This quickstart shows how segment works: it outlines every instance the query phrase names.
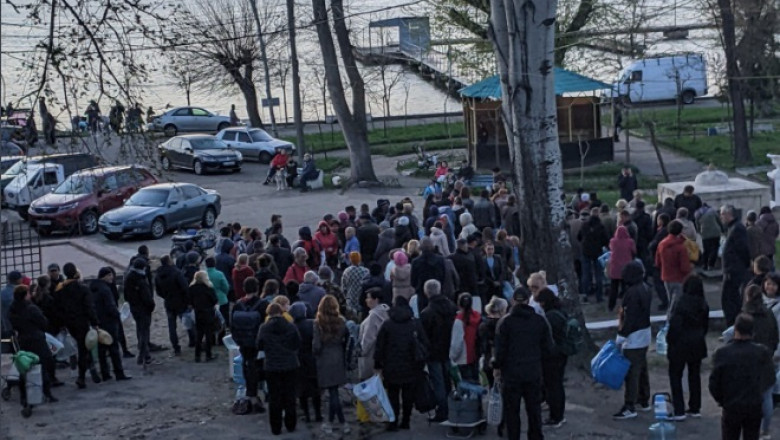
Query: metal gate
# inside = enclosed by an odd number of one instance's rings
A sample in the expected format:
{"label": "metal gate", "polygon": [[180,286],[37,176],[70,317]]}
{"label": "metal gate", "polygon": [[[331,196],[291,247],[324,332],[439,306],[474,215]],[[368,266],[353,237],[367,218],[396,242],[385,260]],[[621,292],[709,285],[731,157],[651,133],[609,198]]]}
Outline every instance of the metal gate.
{"label": "metal gate", "polygon": [[40,239],[36,232],[25,223],[20,221],[16,222],[9,222],[4,219],[0,225],[0,283],[5,284],[8,272],[16,270],[29,277],[34,278],[43,273]]}

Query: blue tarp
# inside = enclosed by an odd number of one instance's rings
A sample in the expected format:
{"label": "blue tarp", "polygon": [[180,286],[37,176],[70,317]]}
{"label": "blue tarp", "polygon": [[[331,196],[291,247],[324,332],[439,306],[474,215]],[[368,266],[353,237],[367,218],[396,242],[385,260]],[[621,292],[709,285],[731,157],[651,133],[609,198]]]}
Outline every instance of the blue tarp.
{"label": "blue tarp", "polygon": [[[584,76],[556,66],[554,71],[555,95],[562,95],[568,93],[585,92],[606,89],[610,89],[610,85]],[[500,100],[502,96],[501,87],[498,74],[464,88],[459,91],[462,97],[468,98]]]}

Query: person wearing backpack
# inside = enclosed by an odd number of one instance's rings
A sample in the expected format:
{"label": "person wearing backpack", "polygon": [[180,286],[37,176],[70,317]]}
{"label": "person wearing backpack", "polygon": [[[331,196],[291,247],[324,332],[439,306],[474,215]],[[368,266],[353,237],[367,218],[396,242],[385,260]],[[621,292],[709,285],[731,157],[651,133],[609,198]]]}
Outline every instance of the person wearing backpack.
{"label": "person wearing backpack", "polygon": [[259,284],[256,278],[251,277],[244,280],[243,289],[246,295],[234,304],[230,322],[231,335],[234,341],[238,345],[242,358],[242,369],[246,384],[246,395],[251,401],[255,411],[261,413],[265,412],[262,400],[257,397],[258,381],[258,372],[257,359],[258,349],[256,343],[256,339],[260,326],[265,320],[265,312],[269,302],[258,297]]}
{"label": "person wearing backpack", "polygon": [[561,303],[558,297],[549,288],[544,288],[538,294],[537,301],[544,311],[551,331],[552,338],[554,343],[548,353],[543,353],[542,362],[543,384],[550,413],[549,418],[544,421],[542,425],[554,428],[559,428],[567,421],[564,417],[565,405],[565,390],[563,382],[566,365],[568,358],[568,351],[565,347],[569,346],[567,339],[567,328],[568,316],[561,308]]}

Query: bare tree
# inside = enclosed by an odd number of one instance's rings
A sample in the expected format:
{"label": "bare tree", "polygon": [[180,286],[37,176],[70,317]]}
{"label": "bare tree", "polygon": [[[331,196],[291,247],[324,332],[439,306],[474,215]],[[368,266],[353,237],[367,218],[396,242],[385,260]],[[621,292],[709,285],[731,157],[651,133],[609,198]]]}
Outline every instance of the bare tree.
{"label": "bare tree", "polygon": [[185,93],[186,97],[187,105],[191,106],[191,94],[192,90],[199,78],[195,76],[189,65],[189,60],[192,56],[175,50],[168,53],[168,58],[171,62],[165,64],[164,69],[168,74],[176,83],[179,88]]}
{"label": "bare tree", "polygon": [[302,163],[305,149],[305,140],[303,128],[302,111],[302,102],[300,82],[299,63],[297,49],[295,15],[295,5],[294,0],[286,0],[287,23],[289,40],[290,56],[290,60],[292,69],[293,103],[293,117],[296,130],[296,136],[297,148],[299,159]]}
{"label": "bare tree", "polygon": [[546,270],[549,280],[556,283],[571,312],[584,324],[584,319],[579,303],[577,285],[565,218],[565,207],[562,198],[563,176],[559,144],[553,74],[556,12],[557,1],[553,0],[491,0],[491,15],[488,33],[494,45],[502,91],[502,116],[509,148],[514,192],[521,205],[529,207],[520,212],[521,236],[524,241],[522,256],[523,265],[527,271]]}
{"label": "bare tree", "polygon": [[348,105],[339,67],[339,58],[336,52],[325,0],[312,0],[313,9],[319,43],[324,63],[324,69],[332,105],[350,153],[350,163],[351,179],[353,183],[364,181],[377,182],[371,158],[367,132],[365,85],[357,66],[344,17],[343,0],[331,0],[331,9],[333,16],[333,26],[337,39],[340,53],[347,76],[348,84],[352,93],[352,107]]}

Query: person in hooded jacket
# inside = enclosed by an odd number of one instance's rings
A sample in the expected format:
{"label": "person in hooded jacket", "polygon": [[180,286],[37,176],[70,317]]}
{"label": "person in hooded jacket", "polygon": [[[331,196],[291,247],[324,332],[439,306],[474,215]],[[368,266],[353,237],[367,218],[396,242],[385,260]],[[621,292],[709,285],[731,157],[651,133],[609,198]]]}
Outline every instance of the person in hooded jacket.
{"label": "person in hooded jacket", "polygon": [[669,300],[663,280],[661,278],[661,269],[655,265],[658,246],[668,235],[668,226],[670,222],[670,217],[664,213],[656,216],[656,233],[649,245],[649,256],[654,263],[645,268],[650,270],[653,280],[653,284],[660,303],[658,308],[661,312],[667,310],[669,304]]}
{"label": "person in hooded jacket", "polygon": [[359,333],[360,337],[359,343],[362,351],[358,361],[358,370],[359,380],[363,381],[371,377],[374,373],[374,356],[377,338],[379,330],[384,322],[389,318],[388,313],[390,309],[389,305],[381,303],[383,296],[382,288],[370,288],[366,293],[365,298],[366,305],[369,310],[368,314],[361,324]]}
{"label": "person in hooded jacket", "polygon": [[[701,403],[701,383],[700,372],[702,360],[707,356],[706,336],[709,323],[709,308],[705,299],[702,279],[696,275],[690,275],[684,282],[682,288],[682,294],[671,311],[669,318],[669,325],[666,337],[667,345],[667,357],[669,361],[669,377],[674,411],[673,420],[684,420],[688,416],[695,418],[700,417]],[[683,371],[687,366],[688,372],[688,378],[689,398],[687,410],[685,404],[682,381]]]}
{"label": "person in hooded jacket", "polygon": [[650,410],[650,395],[649,378],[647,364],[647,351],[652,338],[650,324],[650,305],[652,296],[643,281],[643,269],[640,263],[632,261],[624,266],[621,277],[626,286],[623,300],[619,313],[618,336],[616,341],[617,345],[622,347],[623,355],[629,360],[631,364],[625,380],[624,404],[620,411],[613,415],[613,419],[620,420],[635,418],[637,407],[641,410],[646,411]]}
{"label": "person in hooded jacket", "polygon": [[412,267],[408,262],[408,257],[404,251],[398,249],[393,256],[394,266],[391,271],[390,275],[393,291],[393,299],[397,296],[404,296],[408,302],[415,293],[415,289],[411,283],[411,277]]}
{"label": "person in hooded jacket", "polygon": [[[266,309],[269,304],[268,300],[259,298],[259,284],[255,278],[247,278],[244,282],[242,288],[247,295],[237,301],[232,311],[231,328],[231,334],[238,345],[242,358],[242,369],[246,384],[246,397],[251,399],[254,410],[261,413],[265,411],[262,400],[257,397],[258,384],[261,379],[259,375],[257,358],[258,350],[256,339],[260,326],[266,319]],[[235,319],[236,312],[247,312],[243,321]]]}
{"label": "person in hooded jacket", "polygon": [[405,243],[414,238],[411,231],[409,224],[409,217],[399,217],[394,227],[395,240],[394,244],[394,248],[401,248]]}
{"label": "person in hooded jacket", "polygon": [[[85,337],[90,328],[96,328],[98,324],[97,317],[88,287],[80,283],[81,276],[75,265],[69,262],[63,266],[63,273],[67,279],[58,285],[53,296],[55,306],[60,312],[62,322],[70,334],[76,340],[78,351],[78,377],[76,384],[80,390],[86,387],[85,376],[90,364],[90,355],[85,344]],[[100,382],[100,378],[95,370],[92,376],[93,382]]]}
{"label": "person in hooded jacket", "polygon": [[452,331],[449,357],[452,364],[457,365],[463,379],[469,381],[477,382],[479,377],[478,367],[478,363],[480,355],[478,340],[478,331],[481,320],[481,315],[479,311],[472,309],[473,299],[469,293],[461,293],[458,298],[458,310],[452,327]]}
{"label": "person in hooded jacket", "polygon": [[[166,311],[169,336],[170,341],[174,350],[174,355],[180,355],[181,349],[179,342],[177,328],[177,320],[186,312],[189,307],[189,302],[187,292],[187,282],[185,276],[173,265],[169,256],[164,256],[160,259],[161,265],[156,272],[155,278],[156,292],[164,301],[164,306]],[[194,348],[195,332],[192,328],[187,330],[189,341],[189,346]]]}
{"label": "person in hooded jacket", "polygon": [[430,237],[433,242],[434,246],[442,256],[447,257],[451,254],[447,237],[443,230],[443,225],[441,221],[437,220],[433,225],[430,233]]}
{"label": "person in hooded jacket", "polygon": [[55,370],[55,361],[47,343],[45,333],[48,322],[39,308],[32,303],[28,287],[24,285],[17,285],[14,289],[12,302],[9,308],[9,315],[10,322],[18,337],[19,349],[31,352],[38,356],[42,369],[42,387],[46,402],[53,403],[59,401],[51,393],[52,378]]}
{"label": "person in hooded jacket", "polygon": [[427,298],[424,294],[424,284],[427,280],[434,279],[443,284],[445,281],[446,272],[443,257],[435,252],[433,243],[429,237],[424,237],[420,242],[421,255],[412,261],[411,280],[411,284],[415,289],[415,291],[418,296],[418,306],[419,310],[424,309],[427,304]]}
{"label": "person in hooded jacket", "polygon": [[305,250],[307,255],[306,264],[311,270],[317,270],[321,264],[321,253],[323,250],[322,244],[317,240],[313,238],[309,227],[300,227],[298,232],[299,238],[293,245],[293,249],[300,247]]}
{"label": "person in hooded jacket", "polygon": [[137,363],[145,367],[153,363],[150,353],[150,336],[152,314],[155,308],[155,304],[151,287],[148,282],[146,275],[146,259],[139,258],[134,261],[133,266],[125,277],[124,282],[124,296],[126,301],[130,306],[131,313],[136,323],[136,330],[138,345],[138,354]]}
{"label": "person in hooded jacket", "polygon": [[188,289],[188,294],[195,313],[196,333],[195,362],[201,362],[201,352],[205,350],[206,361],[210,361],[216,358],[212,353],[212,341],[210,335],[214,329],[214,322],[216,319],[214,306],[218,305],[218,299],[207,272],[203,271],[199,271],[194,275],[193,280]]}
{"label": "person in hooded jacket", "polygon": [[635,241],[630,237],[627,226],[619,226],[616,231],[615,236],[610,241],[609,248],[611,253],[608,265],[608,274],[611,280],[610,292],[608,306],[609,311],[614,309],[618,297],[624,282],[622,278],[622,270],[637,255]]}
{"label": "person in hooded jacket", "polygon": [[283,316],[283,308],[277,304],[270,304],[267,309],[268,321],[261,326],[257,338],[257,347],[265,352],[264,368],[267,380],[269,399],[269,421],[273,435],[280,435],[282,428],[282,419],[288,432],[293,432],[296,427],[297,418],[296,413],[295,390],[290,391],[291,384],[295,383],[299,366],[298,352],[301,344],[301,339],[296,326],[286,320]]}
{"label": "person in hooded jacket", "polygon": [[477,227],[473,223],[473,218],[470,212],[465,212],[459,216],[459,221],[461,226],[461,230],[459,238],[466,239],[470,236],[478,231]]}
{"label": "person in hooded jacket", "polygon": [[423,329],[430,344],[429,356],[427,366],[437,403],[436,414],[432,420],[438,422],[446,420],[448,412],[447,398],[450,388],[449,374],[450,367],[449,356],[453,323],[458,309],[452,301],[441,293],[441,284],[436,280],[427,280],[424,286],[424,291],[429,300],[427,307],[421,310],[420,317]]}
{"label": "person in hooded jacket", "polygon": [[388,312],[389,319],[385,321],[380,328],[377,336],[374,357],[374,368],[381,374],[388,393],[388,397],[395,413],[400,416],[400,425],[397,421],[389,423],[388,430],[393,431],[399,429],[410,429],[410,419],[416,393],[415,385],[419,383],[426,362],[416,359],[416,344],[422,344],[426,349],[429,345],[425,332],[420,324],[413,316],[412,311],[405,297],[399,296],[394,299],[393,307]]}
{"label": "person in hooded jacket", "polygon": [[324,221],[320,221],[318,225],[318,229],[314,236],[314,241],[318,243],[322,250],[324,250],[326,260],[325,263],[334,270],[338,265],[339,243],[337,234],[333,233],[328,223]]}
{"label": "person in hooded jacket", "polygon": [[100,328],[108,333],[112,339],[112,344],[109,346],[98,344],[98,355],[102,381],[112,380],[107,358],[110,358],[116,380],[127,380],[131,377],[124,374],[119,345],[119,327],[122,326],[120,315],[112,287],[115,283],[115,273],[108,267],[104,267],[99,270],[97,279],[91,281],[90,288],[94,305]]}
{"label": "person in hooded jacket", "polygon": [[317,370],[315,358],[312,349],[314,320],[309,317],[306,304],[302,302],[296,302],[291,305],[289,313],[293,318],[293,323],[297,329],[301,339],[300,347],[298,354],[300,367],[297,371],[296,384],[297,395],[299,399],[299,404],[304,416],[306,422],[310,422],[309,401],[311,401],[315,417],[315,422],[320,423],[323,421],[321,409],[321,395],[317,380]]}

